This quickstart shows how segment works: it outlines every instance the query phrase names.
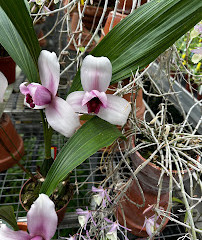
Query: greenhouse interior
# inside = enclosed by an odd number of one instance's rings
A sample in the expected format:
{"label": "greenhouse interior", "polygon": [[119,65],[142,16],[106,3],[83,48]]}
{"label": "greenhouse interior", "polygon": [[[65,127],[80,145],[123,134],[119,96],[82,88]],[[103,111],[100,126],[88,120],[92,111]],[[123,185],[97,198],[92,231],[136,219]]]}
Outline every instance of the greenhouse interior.
{"label": "greenhouse interior", "polygon": [[202,1],[196,0],[11,0],[0,0],[0,189],[0,240],[136,240],[190,240],[202,240],[202,51]]}

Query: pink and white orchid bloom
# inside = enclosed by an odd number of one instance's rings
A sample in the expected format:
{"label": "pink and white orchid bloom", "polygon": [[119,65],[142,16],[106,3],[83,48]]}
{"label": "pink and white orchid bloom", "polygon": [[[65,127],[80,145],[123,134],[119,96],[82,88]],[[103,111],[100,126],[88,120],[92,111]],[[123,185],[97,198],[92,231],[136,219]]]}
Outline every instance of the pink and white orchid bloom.
{"label": "pink and white orchid bloom", "polygon": [[45,114],[48,122],[51,127],[58,132],[67,137],[70,137],[80,125],[79,119],[77,115],[69,104],[63,99],[56,96],[59,84],[60,76],[60,66],[57,57],[55,53],[44,50],[40,53],[38,61],[39,73],[42,85],[37,83],[32,83],[27,85],[26,81],[20,85],[20,89],[21,93],[25,95],[25,99],[24,101],[25,105],[31,108],[36,109],[45,109]]}
{"label": "pink and white orchid bloom", "polygon": [[97,193],[99,194],[93,195],[93,198],[95,202],[99,207],[102,201],[102,206],[105,207],[106,207],[106,203],[105,196],[110,203],[111,203],[111,201],[109,195],[107,194],[107,190],[104,190],[103,187],[99,186],[101,187],[97,188],[93,186],[92,187],[92,192]]}
{"label": "pink and white orchid bloom", "polygon": [[[155,223],[155,215],[151,216],[150,218],[146,218],[145,216],[145,220],[144,222],[143,229],[145,226],[147,234],[150,236],[152,236],[152,234],[153,234],[155,230],[154,227],[157,228],[159,227],[159,224],[157,223]],[[159,217],[160,216],[157,216],[157,221]]]}
{"label": "pink and white orchid bloom", "polygon": [[6,78],[2,72],[0,72],[0,87],[1,85],[0,90],[0,103],[4,102],[3,101],[4,95],[6,90],[8,86],[8,82]]}
{"label": "pink and white orchid bloom", "polygon": [[197,47],[197,48],[190,51],[194,53],[195,54],[191,57],[193,58],[191,59],[194,64],[195,62],[195,64],[199,62],[202,58],[202,47]]}
{"label": "pink and white orchid bloom", "polygon": [[82,113],[96,114],[99,117],[113,124],[123,126],[126,122],[131,109],[129,102],[124,99],[120,97],[105,93],[110,83],[112,75],[112,67],[111,63],[109,59],[105,57],[95,57],[88,55],[83,61],[81,68],[81,81],[84,91],[79,91],[69,94],[66,100],[73,108],[75,112]]}
{"label": "pink and white orchid bloom", "polygon": [[5,240],[50,240],[54,235],[57,228],[58,219],[57,215],[55,211],[55,207],[54,203],[50,200],[48,196],[44,194],[40,194],[36,201],[33,203],[27,215],[27,224],[29,233],[28,233],[24,231],[14,231],[9,228],[4,224],[0,229],[0,239]]}
{"label": "pink and white orchid bloom", "polygon": [[81,226],[82,228],[83,226],[86,231],[86,227],[89,219],[91,219],[94,225],[96,226],[96,224],[93,218],[91,211],[88,210],[76,209],[76,211],[78,215],[78,219],[79,223]]}
{"label": "pink and white orchid bloom", "polygon": [[106,222],[110,223],[108,224],[110,225],[106,226],[110,228],[108,232],[106,234],[107,239],[112,240],[116,240],[118,239],[117,234],[117,230],[119,230],[122,234],[124,236],[125,240],[129,240],[125,235],[121,229],[120,228],[120,227],[127,230],[127,231],[131,231],[131,229],[129,229],[119,224],[118,221],[114,222],[113,222],[107,218],[104,218]]}

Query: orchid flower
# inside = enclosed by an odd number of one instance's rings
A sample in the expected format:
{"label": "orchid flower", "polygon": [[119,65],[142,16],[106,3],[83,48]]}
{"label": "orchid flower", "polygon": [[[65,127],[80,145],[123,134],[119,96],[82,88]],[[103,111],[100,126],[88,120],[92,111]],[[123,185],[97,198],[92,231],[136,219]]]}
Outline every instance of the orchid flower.
{"label": "orchid flower", "polygon": [[73,108],[75,112],[82,113],[96,114],[99,117],[107,121],[112,124],[120,125],[124,125],[126,122],[131,109],[129,102],[122,98],[117,96],[105,93],[110,83],[112,75],[112,67],[111,63],[108,58],[104,57],[95,57],[88,55],[83,61],[81,68],[81,83],[83,87],[84,91],[73,92],[69,94],[66,100]]}
{"label": "orchid flower", "polygon": [[37,5],[41,5],[45,3],[47,1],[45,0],[31,0],[31,2],[35,2]]}
{"label": "orchid flower", "polygon": [[96,226],[96,223],[95,223],[93,218],[92,215],[91,211],[87,210],[85,210],[85,211],[81,209],[77,209],[76,211],[79,216],[78,217],[79,224],[80,224],[82,228],[83,226],[86,231],[86,227],[89,219],[91,218],[92,221],[95,226]]}
{"label": "orchid flower", "polygon": [[21,93],[25,95],[24,104],[29,107],[35,109],[45,109],[45,113],[47,121],[52,128],[66,137],[70,137],[80,125],[78,116],[77,115],[69,104],[63,99],[56,96],[58,88],[60,77],[60,66],[55,53],[44,50],[40,53],[38,61],[39,73],[42,85],[37,83],[32,83],[27,85],[27,82],[25,82],[20,85],[20,89]]}
{"label": "orchid flower", "polygon": [[93,198],[95,202],[99,207],[102,201],[103,208],[104,207],[106,207],[106,203],[105,196],[110,203],[111,201],[108,194],[107,195],[107,191],[102,188],[101,186],[98,188],[97,188],[93,186],[92,187],[92,192],[93,192],[97,193],[96,192],[99,194],[93,195]]}
{"label": "orchid flower", "polygon": [[200,33],[202,37],[202,21],[200,22],[196,25],[195,26],[193,30],[191,31],[190,36],[191,40],[196,37],[197,37]]}
{"label": "orchid flower", "polygon": [[8,86],[8,82],[6,78],[2,72],[0,72],[0,87],[1,85],[0,90],[0,103],[4,102],[3,101],[4,95],[6,90]]}
{"label": "orchid flower", "polygon": [[191,59],[194,64],[195,62],[195,64],[199,62],[202,58],[202,47],[197,47],[197,48],[190,51],[194,53],[195,54],[191,57],[193,58]]}
{"label": "orchid flower", "polygon": [[[144,223],[143,228],[146,227],[146,231],[149,236],[153,236],[151,235],[153,234],[155,229],[154,230],[154,225],[157,229],[159,226],[159,224],[157,223],[155,223],[155,215],[151,216],[150,218],[146,218],[145,216],[145,220]],[[158,217],[157,218],[158,220]]]}
{"label": "orchid flower", "polygon": [[129,240],[125,235],[121,229],[120,228],[120,227],[126,229],[127,231],[131,231],[131,229],[129,229],[119,224],[118,221],[114,222],[113,222],[110,220],[106,218],[104,218],[106,222],[107,222],[111,225],[107,226],[110,227],[110,230],[108,231],[106,235],[107,239],[111,240],[115,240],[119,239],[117,237],[117,230],[119,230],[125,238],[127,240]]}
{"label": "orchid flower", "polygon": [[4,223],[0,229],[0,239],[5,240],[50,240],[54,235],[57,228],[58,219],[57,215],[55,211],[55,207],[54,203],[50,200],[48,196],[44,194],[40,194],[36,201],[33,203],[30,209],[27,214],[27,224],[29,232],[30,233],[28,233],[24,231],[14,231],[9,228],[8,228]]}

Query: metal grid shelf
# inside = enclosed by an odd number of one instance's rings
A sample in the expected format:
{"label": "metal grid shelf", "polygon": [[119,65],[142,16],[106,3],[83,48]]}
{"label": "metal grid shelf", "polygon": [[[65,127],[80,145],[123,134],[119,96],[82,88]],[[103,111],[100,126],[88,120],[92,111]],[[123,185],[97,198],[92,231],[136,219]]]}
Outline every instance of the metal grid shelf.
{"label": "metal grid shelf", "polygon": [[[43,159],[43,135],[42,126],[39,125],[40,120],[39,115],[35,114],[35,121],[31,121],[28,116],[24,118],[27,113],[22,113],[16,117],[15,125],[18,132],[24,139],[25,149],[29,149],[21,161],[25,167],[26,167],[34,173],[38,164],[39,166]],[[22,221],[26,220],[26,213],[19,203],[19,193],[20,189],[28,177],[18,166],[14,166],[14,167],[4,172],[0,173],[0,205],[13,205],[15,211],[16,217],[21,219]],[[78,194],[75,194],[69,205],[64,219],[58,229],[54,239],[59,239],[59,236],[67,236],[70,234],[74,234],[79,226],[75,212],[75,209],[84,207],[90,204],[91,197],[90,193],[93,183],[101,180],[104,178],[103,174],[96,172],[96,174],[91,175],[86,184],[80,189]],[[70,179],[72,183],[82,183],[96,168],[101,158],[101,153],[98,152],[87,160],[73,171]],[[185,236],[185,229],[181,226],[172,222],[169,222],[164,231],[157,237],[154,239],[176,239],[181,236]],[[53,137],[53,145],[57,146],[59,151],[65,140],[61,135],[55,133]],[[175,206],[173,209],[174,213],[181,218],[183,214],[178,212],[179,206]],[[137,238],[129,234],[129,240],[137,239]]]}

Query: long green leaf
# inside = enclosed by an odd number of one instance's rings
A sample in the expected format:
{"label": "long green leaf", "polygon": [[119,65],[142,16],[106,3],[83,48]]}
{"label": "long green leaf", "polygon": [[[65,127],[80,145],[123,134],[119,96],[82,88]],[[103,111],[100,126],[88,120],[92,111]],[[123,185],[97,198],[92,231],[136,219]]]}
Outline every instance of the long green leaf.
{"label": "long green leaf", "polygon": [[[202,19],[202,1],[196,0],[153,0],[139,8],[123,20],[109,32],[91,53],[93,56],[105,56],[109,58],[112,64],[113,70],[111,83],[113,83],[131,76],[131,71],[135,72],[138,67],[142,69],[154,60],[180,37],[193,27],[197,23]],[[81,86],[79,71],[73,81],[74,82],[69,92],[77,91],[83,88]]]}
{"label": "long green leaf", "polygon": [[5,221],[11,226],[12,226],[15,231],[19,230],[15,217],[14,212],[14,210],[12,206],[4,206],[0,207],[0,218]]}
{"label": "long green leaf", "polygon": [[40,48],[37,37],[34,30],[31,18],[28,11],[26,6],[24,0],[10,0],[6,1],[4,0],[0,0],[0,5],[7,15],[20,35],[26,46],[36,65],[37,67],[38,57],[40,52]]}
{"label": "long green leaf", "polygon": [[64,146],[56,158],[54,163],[49,171],[45,181],[42,186],[41,191],[42,192],[48,195],[50,195],[56,187],[58,183],[64,179],[67,175],[70,172],[84,161],[90,156],[102,148],[108,146],[114,142],[117,138],[121,136],[121,132],[113,125],[97,117],[90,120],[81,127],[69,140]]}
{"label": "long green leaf", "polygon": [[24,43],[11,22],[3,10],[0,7],[0,30],[1,28],[0,35],[0,42],[2,45],[17,64],[23,71],[27,77],[30,82],[37,81],[39,77],[38,76],[38,71],[36,66]]}

